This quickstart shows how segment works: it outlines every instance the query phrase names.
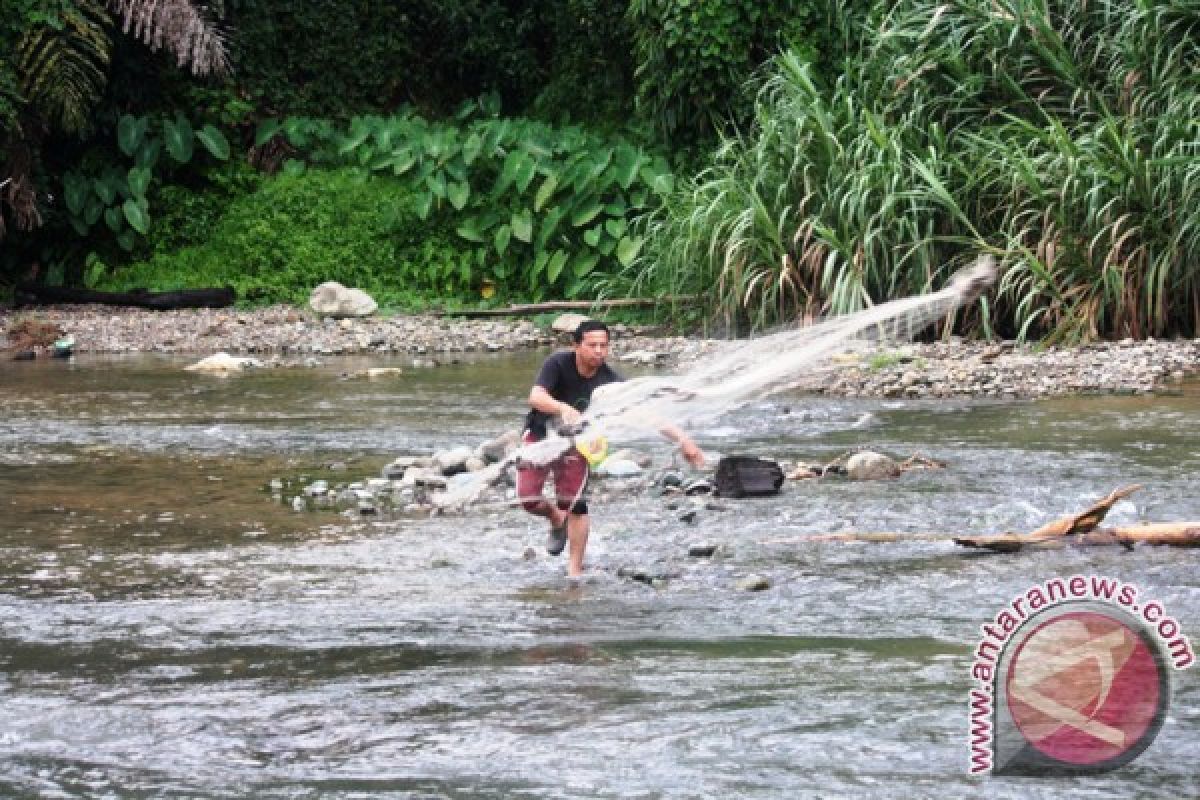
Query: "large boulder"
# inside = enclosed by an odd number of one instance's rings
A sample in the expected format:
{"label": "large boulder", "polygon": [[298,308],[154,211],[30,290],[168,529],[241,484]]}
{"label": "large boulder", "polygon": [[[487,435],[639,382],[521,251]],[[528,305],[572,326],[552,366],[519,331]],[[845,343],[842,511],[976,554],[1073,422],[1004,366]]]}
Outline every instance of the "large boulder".
{"label": "large boulder", "polygon": [[328,281],[314,288],[310,295],[309,304],[313,311],[321,315],[339,318],[348,317],[364,317],[373,314],[377,309],[377,303],[365,292],[359,289],[346,287],[336,281]]}

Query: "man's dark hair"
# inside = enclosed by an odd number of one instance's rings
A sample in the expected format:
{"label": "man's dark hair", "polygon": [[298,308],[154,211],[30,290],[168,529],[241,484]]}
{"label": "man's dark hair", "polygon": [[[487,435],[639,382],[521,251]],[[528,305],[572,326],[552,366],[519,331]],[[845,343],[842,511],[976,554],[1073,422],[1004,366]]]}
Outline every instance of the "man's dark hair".
{"label": "man's dark hair", "polygon": [[586,333],[594,331],[603,331],[608,339],[611,340],[611,333],[607,325],[602,321],[591,319],[587,319],[580,323],[575,330],[573,334],[573,341],[577,344],[582,343],[583,338]]}

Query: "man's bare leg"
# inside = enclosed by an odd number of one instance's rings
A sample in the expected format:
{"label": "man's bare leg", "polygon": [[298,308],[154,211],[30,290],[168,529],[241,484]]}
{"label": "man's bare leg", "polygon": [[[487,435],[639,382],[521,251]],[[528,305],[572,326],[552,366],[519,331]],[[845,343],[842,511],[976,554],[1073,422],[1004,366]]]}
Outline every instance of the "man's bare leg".
{"label": "man's bare leg", "polygon": [[569,548],[568,553],[568,577],[580,577],[583,573],[583,562],[589,534],[590,520],[588,515],[571,513],[567,515],[568,519],[567,531]]}

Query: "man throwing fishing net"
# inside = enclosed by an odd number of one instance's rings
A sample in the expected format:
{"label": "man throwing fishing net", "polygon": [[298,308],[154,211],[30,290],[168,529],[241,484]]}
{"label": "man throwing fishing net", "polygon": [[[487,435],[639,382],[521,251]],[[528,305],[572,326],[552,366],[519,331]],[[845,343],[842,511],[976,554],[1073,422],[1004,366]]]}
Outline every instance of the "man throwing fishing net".
{"label": "man throwing fishing net", "polygon": [[[569,427],[579,426],[595,388],[624,379],[606,364],[610,342],[610,332],[604,322],[585,319],[574,332],[572,350],[554,353],[542,364],[529,395],[530,411],[526,418],[523,441],[527,444],[545,439],[550,425]],[[581,576],[590,525],[585,495],[590,463],[579,450],[572,448],[566,454],[545,466],[521,464],[517,472],[517,492],[525,511],[547,519],[551,527],[546,550],[557,556],[569,542],[568,576]],[[661,426],[662,434],[677,443],[684,458],[694,466],[702,466],[705,458],[698,447],[677,426]],[[555,503],[548,502],[542,495],[546,479],[551,473],[554,477]]]}

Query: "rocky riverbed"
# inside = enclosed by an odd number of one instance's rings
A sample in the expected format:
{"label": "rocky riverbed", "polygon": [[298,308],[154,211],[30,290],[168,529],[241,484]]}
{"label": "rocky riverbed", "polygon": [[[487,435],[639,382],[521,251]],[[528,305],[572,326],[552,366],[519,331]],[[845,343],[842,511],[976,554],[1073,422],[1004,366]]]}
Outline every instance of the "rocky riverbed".
{"label": "rocky riverbed", "polygon": [[[121,353],[135,352],[208,354],[220,352],[266,357],[265,363],[301,363],[305,359],[349,355],[409,356],[427,360],[452,359],[455,354],[495,352],[547,347],[567,341],[563,334],[525,319],[467,319],[421,315],[343,319],[323,318],[306,309],[274,307],[249,311],[210,309],[155,312],[131,309],[62,306],[23,311],[0,310],[0,331],[9,332],[19,323],[34,320],[60,335],[74,339],[74,352]],[[808,377],[809,390],[838,396],[935,397],[957,396],[1030,397],[1084,392],[1141,393],[1167,390],[1200,371],[1200,339],[1161,341],[1151,339],[1101,343],[1071,348],[1043,348],[1029,344],[952,341],[894,346],[835,355],[826,368]],[[614,325],[613,359],[618,362],[675,367],[691,363],[722,345],[697,337],[668,336],[653,328]],[[23,343],[0,336],[0,346],[11,358]]]}

